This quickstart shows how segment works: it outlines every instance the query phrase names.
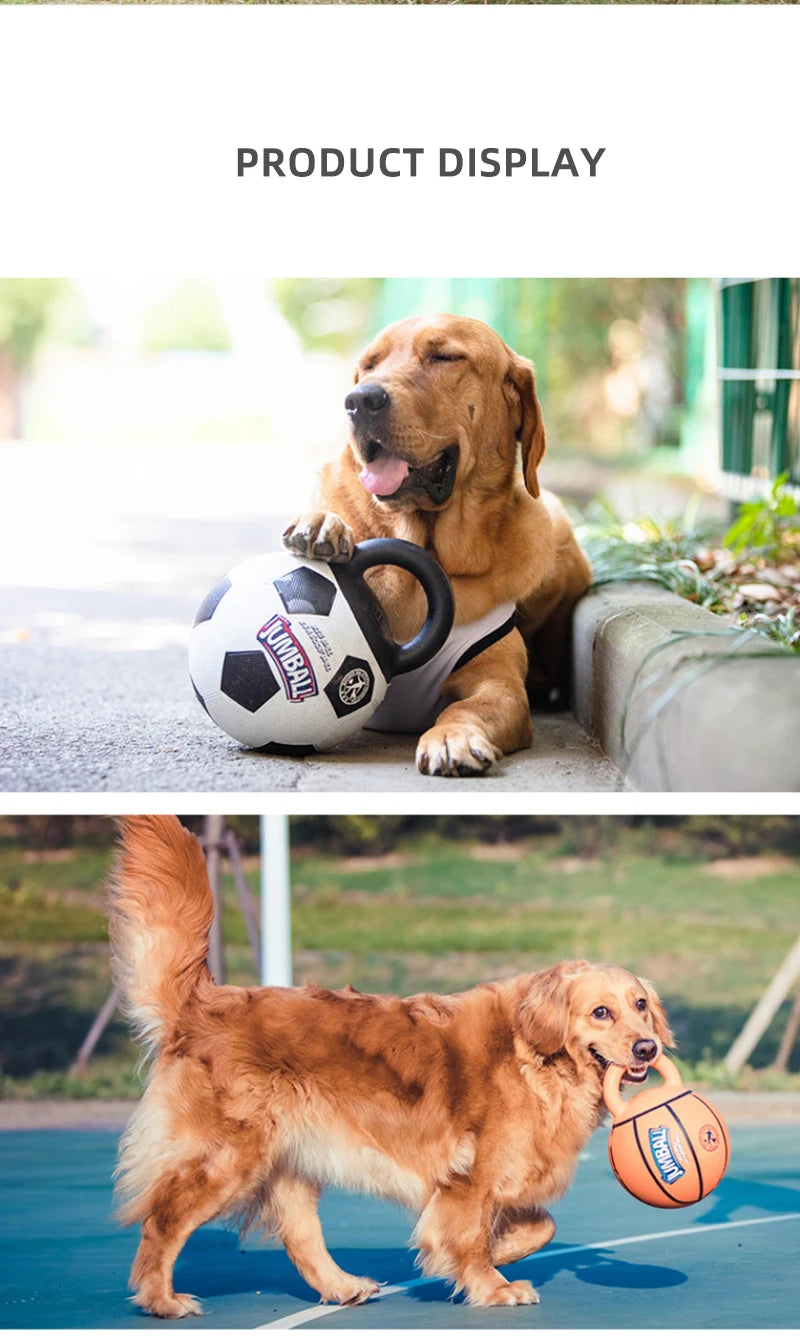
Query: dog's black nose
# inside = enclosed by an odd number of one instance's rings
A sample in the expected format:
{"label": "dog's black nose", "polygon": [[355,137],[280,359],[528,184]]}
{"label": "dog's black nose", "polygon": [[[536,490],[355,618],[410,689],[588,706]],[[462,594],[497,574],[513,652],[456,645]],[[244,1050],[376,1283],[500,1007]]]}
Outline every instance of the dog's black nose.
{"label": "dog's black nose", "polygon": [[656,1056],[657,1050],[657,1045],[654,1040],[643,1038],[635,1041],[632,1046],[632,1054],[637,1061],[645,1062],[649,1062]]}
{"label": "dog's black nose", "polygon": [[384,387],[377,383],[367,381],[356,386],[347,396],[345,400],[345,407],[348,414],[354,416],[363,411],[375,416],[386,408],[390,401],[388,393]]}

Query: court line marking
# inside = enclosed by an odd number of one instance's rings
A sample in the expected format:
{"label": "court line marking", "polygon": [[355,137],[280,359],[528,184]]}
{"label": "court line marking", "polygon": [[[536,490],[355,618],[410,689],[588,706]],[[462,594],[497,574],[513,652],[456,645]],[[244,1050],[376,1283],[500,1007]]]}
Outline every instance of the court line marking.
{"label": "court line marking", "polygon": [[[689,1235],[800,1219],[800,1212],[795,1212],[746,1220],[694,1226],[603,1241],[594,1243],[556,1248],[542,1256],[554,1259],[571,1254],[598,1250],[685,1235]],[[256,1326],[253,1330],[297,1327],[344,1309],[350,1306],[318,1303],[312,1307],[299,1310],[282,1318]],[[420,1286],[441,1282],[441,1278],[435,1277],[417,1277],[405,1282],[382,1286],[378,1297],[407,1292]]]}

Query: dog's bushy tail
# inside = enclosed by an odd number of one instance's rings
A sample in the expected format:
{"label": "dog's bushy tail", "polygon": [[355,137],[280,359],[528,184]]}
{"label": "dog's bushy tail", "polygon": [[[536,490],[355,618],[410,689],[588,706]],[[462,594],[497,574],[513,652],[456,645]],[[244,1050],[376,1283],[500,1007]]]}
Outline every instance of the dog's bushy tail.
{"label": "dog's bushy tail", "polygon": [[146,1058],[152,1055],[203,982],[211,982],[206,962],[213,911],[213,901],[200,842],[172,816],[147,815],[122,818],[118,823],[121,836],[119,852],[110,883],[109,935],[112,949],[112,972],[136,1038],[144,1045]]}

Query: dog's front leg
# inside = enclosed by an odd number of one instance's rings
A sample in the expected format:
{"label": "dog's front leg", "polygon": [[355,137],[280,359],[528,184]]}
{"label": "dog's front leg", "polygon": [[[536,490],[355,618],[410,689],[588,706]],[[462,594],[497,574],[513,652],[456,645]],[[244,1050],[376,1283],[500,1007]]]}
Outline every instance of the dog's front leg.
{"label": "dog's front leg", "polygon": [[435,723],[419,740],[416,757],[417,767],[424,775],[467,776],[481,774],[503,755],[531,745],[532,727],[525,685],[527,654],[519,632],[514,630],[502,640],[483,651],[447,679],[442,688],[442,696],[452,701],[439,715]]}
{"label": "dog's front leg", "polygon": [[420,1250],[419,1261],[425,1274],[445,1276],[455,1283],[457,1291],[464,1290],[469,1303],[478,1306],[512,1306],[538,1303],[539,1297],[527,1281],[508,1282],[493,1264],[491,1249],[492,1221],[495,1209],[492,1200],[470,1181],[462,1181],[436,1190],[419,1219],[414,1236]]}

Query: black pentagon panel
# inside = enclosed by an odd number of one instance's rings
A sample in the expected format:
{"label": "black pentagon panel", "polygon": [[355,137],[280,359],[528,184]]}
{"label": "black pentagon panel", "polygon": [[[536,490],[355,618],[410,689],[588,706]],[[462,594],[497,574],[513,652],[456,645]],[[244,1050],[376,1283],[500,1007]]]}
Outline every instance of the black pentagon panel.
{"label": "black pentagon panel", "polygon": [[230,651],[225,654],[221,675],[220,686],[223,693],[246,710],[255,713],[282,688],[273,675],[263,652],[257,651]]}
{"label": "black pentagon panel", "polygon": [[221,600],[231,587],[231,582],[226,575],[206,596],[200,606],[194,620],[194,626],[210,620]]}
{"label": "black pentagon panel", "polygon": [[291,614],[306,613],[326,616],[330,614],[337,592],[337,586],[319,572],[305,567],[298,567],[273,582],[287,612]]}
{"label": "black pentagon panel", "polygon": [[374,688],[374,675],[370,664],[365,660],[351,656],[347,656],[325,690],[336,714],[340,718],[350,714],[366,705],[372,699]]}

